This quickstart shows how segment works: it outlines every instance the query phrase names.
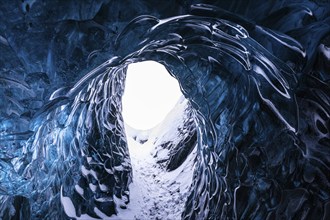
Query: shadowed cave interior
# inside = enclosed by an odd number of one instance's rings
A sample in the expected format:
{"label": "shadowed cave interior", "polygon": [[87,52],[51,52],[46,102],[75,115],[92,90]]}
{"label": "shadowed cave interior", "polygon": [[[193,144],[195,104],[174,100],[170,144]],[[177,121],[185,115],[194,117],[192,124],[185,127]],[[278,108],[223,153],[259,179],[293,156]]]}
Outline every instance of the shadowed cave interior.
{"label": "shadowed cave interior", "polygon": [[[56,1],[4,1],[0,6],[0,216],[4,219],[137,219],[145,218],[170,219],[330,219],[330,145],[329,130],[330,102],[329,95],[330,8],[327,1],[230,1],[163,1],[156,4],[150,1],[119,1],[105,0],[82,2],[54,0]],[[130,140],[140,145],[146,139],[134,134],[134,129],[126,129],[130,135],[126,135],[122,112],[122,99],[128,65],[149,60],[161,63],[178,82],[185,99],[179,101],[176,108],[183,113],[179,119],[175,117],[149,137],[155,147],[149,158],[159,166],[156,171],[163,179],[153,178],[167,186],[169,190],[143,187],[133,178],[154,179],[135,175],[131,168],[134,163],[148,176],[151,168],[131,155],[128,148]],[[163,204],[168,203],[168,207],[155,203],[150,205],[138,191],[150,192],[150,197],[164,193]],[[181,189],[167,174],[172,172],[179,183],[186,182]],[[141,210],[134,209],[137,200],[141,205]]]}

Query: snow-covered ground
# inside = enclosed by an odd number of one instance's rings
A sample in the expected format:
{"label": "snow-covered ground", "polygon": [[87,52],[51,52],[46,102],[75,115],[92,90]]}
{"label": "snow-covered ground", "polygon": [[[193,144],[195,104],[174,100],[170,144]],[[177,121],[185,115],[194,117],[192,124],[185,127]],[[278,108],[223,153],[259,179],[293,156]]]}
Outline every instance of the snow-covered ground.
{"label": "snow-covered ground", "polygon": [[[117,207],[118,215],[109,218],[119,220],[131,220],[135,219],[144,220],[179,220],[183,211],[186,200],[188,196],[192,180],[194,168],[194,160],[196,156],[196,149],[192,152],[181,166],[172,171],[166,171],[165,167],[156,162],[161,158],[169,158],[169,151],[159,146],[163,143],[169,141],[176,145],[182,138],[182,134],[179,133],[179,128],[183,128],[184,120],[187,115],[185,111],[187,104],[187,100],[181,97],[173,110],[168,113],[165,120],[152,129],[144,131],[136,130],[125,123],[126,132],[133,172],[133,183],[130,184],[130,202],[125,210]],[[119,200],[115,202],[118,205],[121,201]]]}
{"label": "snow-covered ground", "polygon": [[133,170],[133,182],[130,186],[130,202],[125,210],[123,209],[118,209],[119,212],[117,216],[113,217],[112,219],[124,220],[133,219],[150,220],[155,219],[165,219],[172,220],[181,219],[181,216],[191,183],[193,172],[193,165],[196,152],[192,152],[185,162],[177,169],[171,172],[168,172],[159,166],[156,162],[155,158],[152,157],[151,152],[154,147],[151,143],[140,144],[131,138],[128,138],[130,148],[130,152]]}

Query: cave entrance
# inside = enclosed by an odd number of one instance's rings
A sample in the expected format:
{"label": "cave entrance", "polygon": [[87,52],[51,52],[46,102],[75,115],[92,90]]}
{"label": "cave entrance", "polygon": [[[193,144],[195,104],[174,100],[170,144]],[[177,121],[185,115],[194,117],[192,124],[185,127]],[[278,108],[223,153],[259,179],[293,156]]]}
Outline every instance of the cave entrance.
{"label": "cave entrance", "polygon": [[162,64],[152,61],[145,61],[142,62],[130,64],[127,71],[124,95],[122,99],[123,107],[122,115],[125,122],[127,124],[131,127],[138,130],[147,130],[152,128],[159,124],[174,107],[182,95],[179,85],[177,80],[170,75]]}
{"label": "cave entrance", "polygon": [[189,124],[188,119],[190,116],[187,111],[188,102],[181,93],[178,81],[170,75],[164,66],[154,61],[146,61],[129,65],[126,76],[125,89],[122,99],[122,111],[133,174],[133,181],[130,185],[130,202],[126,210],[119,210],[118,217],[124,219],[162,219],[166,218],[175,219],[179,219],[183,210],[186,198],[193,174],[193,164],[194,158],[193,154],[188,156],[184,163],[174,170],[170,171],[166,168],[174,149],[184,136],[190,136],[181,134],[188,130],[183,125]]}

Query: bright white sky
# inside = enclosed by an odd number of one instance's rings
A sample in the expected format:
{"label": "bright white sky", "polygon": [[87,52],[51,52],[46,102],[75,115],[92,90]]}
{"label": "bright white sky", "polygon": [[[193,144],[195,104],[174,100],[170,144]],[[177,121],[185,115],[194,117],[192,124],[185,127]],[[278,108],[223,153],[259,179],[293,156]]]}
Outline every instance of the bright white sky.
{"label": "bright white sky", "polygon": [[178,81],[169,74],[163,65],[153,61],[145,61],[143,62],[135,63],[128,66],[125,88],[122,103],[123,101],[123,112],[122,112],[125,123],[126,123],[133,128],[141,130],[146,130],[152,128],[162,121],[169,112],[175,105],[182,94],[179,87]]}

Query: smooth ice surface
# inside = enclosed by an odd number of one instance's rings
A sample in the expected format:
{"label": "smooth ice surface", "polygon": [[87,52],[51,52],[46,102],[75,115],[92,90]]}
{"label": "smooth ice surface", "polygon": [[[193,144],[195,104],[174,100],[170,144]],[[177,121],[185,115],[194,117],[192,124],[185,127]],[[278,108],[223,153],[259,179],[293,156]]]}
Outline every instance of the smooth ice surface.
{"label": "smooth ice surface", "polygon": [[[180,216],[184,220],[193,219],[330,219],[330,139],[329,131],[330,105],[329,64],[328,53],[330,46],[330,8],[327,0],[254,1],[224,0],[213,1],[201,0],[175,1],[112,1],[106,0],[84,1],[59,1],[26,0],[22,1],[3,1],[0,5],[0,218],[5,219],[68,219],[72,217],[101,219],[107,216],[114,217],[133,202],[130,185],[134,179],[134,172],[122,115],[122,101],[127,70],[130,64],[150,60],[161,63],[178,82],[187,102],[183,126],[173,130],[166,128],[154,143],[160,144],[152,152],[156,163],[167,172],[178,172],[196,147],[192,182]],[[178,139],[159,141],[160,136],[172,137],[175,132]],[[147,141],[147,133],[135,138],[140,143]],[[163,216],[156,208],[150,211]]]}
{"label": "smooth ice surface", "polygon": [[179,98],[182,94],[179,87],[178,81],[169,75],[169,74],[163,65],[153,61],[146,61],[137,63],[128,65],[124,93],[122,99],[122,103],[123,109],[122,113],[124,121],[132,127],[141,130],[147,130],[157,125],[164,119],[167,114],[175,105]]}

